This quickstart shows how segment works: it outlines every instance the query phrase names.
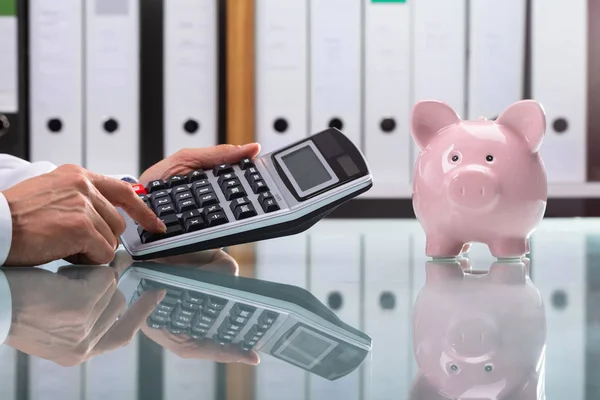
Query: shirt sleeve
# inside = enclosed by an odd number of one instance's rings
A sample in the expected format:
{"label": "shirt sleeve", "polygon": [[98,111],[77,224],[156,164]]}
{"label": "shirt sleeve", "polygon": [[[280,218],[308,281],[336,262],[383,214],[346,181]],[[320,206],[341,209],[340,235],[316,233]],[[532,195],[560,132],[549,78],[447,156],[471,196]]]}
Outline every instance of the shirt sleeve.
{"label": "shirt sleeve", "polygon": [[9,285],[4,273],[0,268],[0,344],[4,344],[9,334],[12,321],[12,298]]}

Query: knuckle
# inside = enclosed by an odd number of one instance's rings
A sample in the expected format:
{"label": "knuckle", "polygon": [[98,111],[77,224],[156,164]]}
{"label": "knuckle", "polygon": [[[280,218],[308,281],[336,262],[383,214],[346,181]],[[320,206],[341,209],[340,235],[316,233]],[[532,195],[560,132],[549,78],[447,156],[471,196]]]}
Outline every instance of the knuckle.
{"label": "knuckle", "polygon": [[70,173],[68,182],[71,186],[75,188],[79,191],[86,194],[90,192],[91,183],[83,173]]}

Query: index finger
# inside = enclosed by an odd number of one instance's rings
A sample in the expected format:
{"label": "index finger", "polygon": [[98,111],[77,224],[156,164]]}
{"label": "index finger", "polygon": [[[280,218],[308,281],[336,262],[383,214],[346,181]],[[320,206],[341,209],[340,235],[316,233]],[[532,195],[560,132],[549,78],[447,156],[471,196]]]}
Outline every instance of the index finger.
{"label": "index finger", "polygon": [[115,178],[105,176],[89,172],[89,179],[103,196],[112,204],[123,209],[129,216],[140,224],[146,231],[157,233],[162,233],[166,232],[166,227],[164,224],[134,191],[130,184]]}

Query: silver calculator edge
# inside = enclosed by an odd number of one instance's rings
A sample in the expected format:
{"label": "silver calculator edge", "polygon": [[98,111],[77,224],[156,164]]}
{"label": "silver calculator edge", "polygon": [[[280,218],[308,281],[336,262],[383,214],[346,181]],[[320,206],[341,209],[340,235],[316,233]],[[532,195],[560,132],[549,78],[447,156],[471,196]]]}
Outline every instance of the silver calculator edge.
{"label": "silver calculator edge", "polygon": [[[371,184],[372,176],[370,169],[368,174],[350,182],[332,191],[327,191],[306,202],[298,202],[289,191],[277,172],[270,153],[254,160],[255,166],[263,177],[273,196],[278,202],[280,210],[270,213],[266,213],[244,220],[237,221],[229,207],[224,205],[223,209],[230,222],[226,224],[149,243],[143,244],[138,233],[136,223],[125,213],[119,209],[126,221],[126,229],[121,237],[123,245],[130,254],[135,257],[167,250],[240,233],[295,220],[349,195]],[[229,204],[221,190],[215,190],[220,204]],[[239,179],[247,193],[253,193],[252,189],[246,179]],[[209,182],[218,188],[217,179],[210,171],[207,173]],[[262,209],[256,198],[250,198],[255,209]],[[233,165],[237,174],[244,172],[237,165]],[[324,166],[332,173],[328,165]]]}
{"label": "silver calculator edge", "polygon": [[[240,302],[258,307],[262,309],[274,311],[280,315],[264,337],[254,346],[254,350],[269,353],[275,341],[269,341],[274,336],[278,337],[277,332],[286,332],[299,322],[314,326],[318,326],[322,331],[350,344],[370,352],[372,347],[371,343],[335,325],[330,322],[307,311],[296,304],[256,294],[229,288],[223,291],[223,287],[207,283],[160,272],[132,266],[128,268],[121,278],[118,286],[125,296],[129,305],[141,279],[146,278],[170,285],[188,290],[197,291],[219,297],[225,297],[230,300],[221,313],[227,314],[235,302]],[[243,337],[257,321],[260,313],[255,313],[237,336]],[[218,329],[217,323],[207,332],[206,337],[211,337]]]}

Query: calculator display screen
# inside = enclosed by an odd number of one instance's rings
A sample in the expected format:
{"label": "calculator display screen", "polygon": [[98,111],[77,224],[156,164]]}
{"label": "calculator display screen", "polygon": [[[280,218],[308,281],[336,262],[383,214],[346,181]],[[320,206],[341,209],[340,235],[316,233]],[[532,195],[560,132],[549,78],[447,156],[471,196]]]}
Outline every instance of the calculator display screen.
{"label": "calculator display screen", "polygon": [[309,369],[327,355],[332,349],[336,347],[337,343],[318,333],[302,327],[299,327],[275,352],[276,356],[307,369]]}
{"label": "calculator display screen", "polygon": [[332,176],[323,164],[311,146],[306,145],[292,152],[282,156],[282,160],[292,177],[296,182],[299,188],[303,191],[308,191],[315,187],[323,184],[331,180]]}

